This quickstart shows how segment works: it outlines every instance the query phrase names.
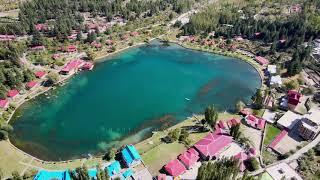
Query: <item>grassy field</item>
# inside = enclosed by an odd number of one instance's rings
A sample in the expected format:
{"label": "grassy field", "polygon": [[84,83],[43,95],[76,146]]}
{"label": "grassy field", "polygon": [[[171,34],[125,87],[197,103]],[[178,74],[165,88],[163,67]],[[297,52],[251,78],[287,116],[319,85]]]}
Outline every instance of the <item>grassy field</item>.
{"label": "grassy field", "polygon": [[266,133],[264,141],[264,145],[269,145],[276,136],[280,133],[280,129],[269,124],[267,124],[266,128],[266,132],[264,133]]}

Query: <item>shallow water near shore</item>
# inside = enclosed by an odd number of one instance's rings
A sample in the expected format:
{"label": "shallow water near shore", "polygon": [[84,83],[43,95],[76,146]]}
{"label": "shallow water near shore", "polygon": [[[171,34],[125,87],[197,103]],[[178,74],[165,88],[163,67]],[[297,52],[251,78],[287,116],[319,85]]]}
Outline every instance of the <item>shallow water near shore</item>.
{"label": "shallow water near shore", "polygon": [[15,130],[10,137],[11,142],[22,150],[43,160],[64,160],[77,158],[92,154],[100,153],[113,146],[119,146],[125,143],[135,143],[150,135],[151,131],[170,126],[183,120],[194,113],[202,112],[207,105],[214,104],[222,111],[232,109],[238,100],[249,102],[250,98],[257,88],[261,86],[261,80],[259,74],[252,66],[241,60],[187,49],[174,44],[163,46],[155,41],[149,45],[135,47],[113,56],[107,61],[97,64],[92,72],[82,72],[69,80],[63,87],[59,87],[24,104],[16,111],[11,122]]}

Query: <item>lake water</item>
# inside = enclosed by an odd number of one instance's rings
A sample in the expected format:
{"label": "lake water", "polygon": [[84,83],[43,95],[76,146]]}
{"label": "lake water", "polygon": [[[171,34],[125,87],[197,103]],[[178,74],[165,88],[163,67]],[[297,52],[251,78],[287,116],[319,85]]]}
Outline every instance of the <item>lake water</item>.
{"label": "lake water", "polygon": [[238,100],[249,102],[252,95],[261,84],[258,72],[250,65],[243,61],[227,57],[185,49],[177,45],[164,46],[154,41],[152,44],[130,49],[112,57],[107,61],[97,64],[93,71],[80,73],[68,81],[66,85],[51,91],[46,95],[42,95],[22,105],[15,113],[12,122],[14,130],[10,137],[13,144],[28,153],[45,160],[62,160],[78,158],[85,156],[89,153],[96,154],[114,146],[119,146],[125,143],[135,143],[149,135],[151,131],[170,126],[195,113],[202,112],[207,105],[214,104],[222,111],[232,109]]}

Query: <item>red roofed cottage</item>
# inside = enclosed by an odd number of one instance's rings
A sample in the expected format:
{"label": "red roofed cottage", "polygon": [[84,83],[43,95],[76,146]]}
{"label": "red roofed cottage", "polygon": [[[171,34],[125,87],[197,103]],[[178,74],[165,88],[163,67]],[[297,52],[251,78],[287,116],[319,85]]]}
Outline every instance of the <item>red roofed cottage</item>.
{"label": "red roofed cottage", "polygon": [[190,169],[199,159],[199,154],[194,148],[190,148],[189,150],[180,155],[179,155],[178,159],[184,164],[187,169]]}
{"label": "red roofed cottage", "polygon": [[164,166],[164,170],[170,175],[175,177],[180,175],[184,173],[186,170],[185,166],[177,159],[175,159],[171,161],[166,165]]}
{"label": "red roofed cottage", "polygon": [[11,90],[7,93],[7,96],[13,99],[14,98],[19,94],[19,91],[15,89]]}
{"label": "red roofed cottage", "polygon": [[34,88],[39,85],[38,82],[35,81],[31,81],[27,83],[26,86],[27,89],[30,90]]}
{"label": "red roofed cottage", "polygon": [[46,72],[42,71],[37,71],[36,73],[35,71],[35,76],[40,79],[44,78],[46,76]]}
{"label": "red roofed cottage", "polygon": [[256,62],[257,62],[261,65],[266,65],[270,62],[265,58],[260,56],[256,56],[255,58]]}
{"label": "red roofed cottage", "polygon": [[9,101],[6,99],[0,99],[0,108],[3,109],[7,109],[9,106]]}

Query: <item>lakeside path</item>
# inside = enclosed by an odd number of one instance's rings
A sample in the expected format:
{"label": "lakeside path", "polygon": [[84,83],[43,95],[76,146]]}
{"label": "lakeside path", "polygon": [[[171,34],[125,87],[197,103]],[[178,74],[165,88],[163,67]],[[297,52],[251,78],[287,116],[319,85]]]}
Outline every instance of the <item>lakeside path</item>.
{"label": "lakeside path", "polygon": [[[35,170],[42,169],[56,170],[67,169],[72,169],[81,166],[83,163],[89,167],[95,166],[100,163],[102,163],[101,157],[97,157],[89,160],[84,158],[75,160],[55,162],[43,161],[24,152],[17,148],[8,141],[2,141],[0,147],[0,152],[4,152],[4,154],[0,154],[0,159],[4,160],[0,164],[0,168],[4,169],[9,171],[4,171],[5,175],[9,176],[13,170],[17,170],[21,173],[28,171],[26,170],[35,169]],[[152,173],[156,173],[159,167],[157,166],[161,165],[169,159],[171,159],[185,150],[184,145],[176,143],[174,143],[172,147],[162,147],[166,145],[154,143],[159,140],[159,134],[161,137],[161,133],[158,133],[158,135],[152,138],[156,138],[157,140],[152,140],[148,139],[137,144],[137,149],[141,150],[143,159],[147,158],[146,163],[151,169]],[[111,53],[98,57],[96,61],[99,62],[99,60],[123,51],[132,47],[140,46],[146,43],[138,43],[132,46],[128,46]],[[25,101],[21,102],[19,106],[28,100],[32,99],[41,94],[51,89],[51,87],[42,91],[41,90],[33,96]],[[201,134],[197,134],[193,139],[194,143],[205,135]],[[176,126],[171,127],[173,128],[191,122],[186,120],[184,123],[180,123]],[[73,75],[70,75],[61,80],[60,82],[64,82]],[[12,168],[8,168],[7,164],[10,164]],[[165,130],[163,136],[169,131]],[[158,163],[160,159],[162,163]],[[167,158],[160,158],[164,156]],[[6,152],[11,152],[7,154]],[[189,48],[184,46],[182,47]]]}

